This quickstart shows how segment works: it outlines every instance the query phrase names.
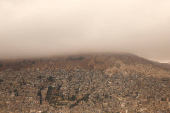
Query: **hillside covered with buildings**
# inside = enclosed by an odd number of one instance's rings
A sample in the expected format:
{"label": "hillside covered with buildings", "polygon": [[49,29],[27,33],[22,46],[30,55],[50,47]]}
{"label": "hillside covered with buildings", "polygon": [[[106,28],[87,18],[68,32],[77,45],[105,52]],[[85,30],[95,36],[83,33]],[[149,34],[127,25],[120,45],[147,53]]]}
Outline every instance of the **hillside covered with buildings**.
{"label": "hillside covered with buildings", "polygon": [[165,68],[162,64],[156,63],[132,54],[119,54],[92,54],[80,55],[64,56],[36,59],[28,59],[13,61],[1,61],[0,70],[0,112],[3,113],[21,113],[19,112],[32,113],[79,113],[83,112],[88,113],[148,113],[160,112],[158,113],[170,112],[170,70],[167,65]]}

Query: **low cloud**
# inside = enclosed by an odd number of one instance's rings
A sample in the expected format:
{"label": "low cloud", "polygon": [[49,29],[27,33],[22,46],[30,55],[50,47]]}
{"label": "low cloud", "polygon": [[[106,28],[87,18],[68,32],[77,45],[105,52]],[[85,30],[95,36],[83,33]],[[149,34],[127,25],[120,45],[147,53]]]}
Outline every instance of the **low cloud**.
{"label": "low cloud", "polygon": [[149,59],[163,62],[170,61],[170,43],[169,45],[170,39],[170,1],[150,0],[151,1],[145,0],[109,0],[105,1],[101,0],[52,0],[14,0],[1,0],[0,3],[0,59],[23,58],[27,58],[40,57],[54,55],[78,53],[89,52],[130,52]]}

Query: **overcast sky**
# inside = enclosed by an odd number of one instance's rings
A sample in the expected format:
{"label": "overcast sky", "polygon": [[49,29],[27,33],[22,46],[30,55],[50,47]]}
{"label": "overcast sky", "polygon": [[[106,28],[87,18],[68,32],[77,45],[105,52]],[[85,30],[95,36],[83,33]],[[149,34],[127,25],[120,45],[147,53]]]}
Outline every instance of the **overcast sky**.
{"label": "overcast sky", "polygon": [[21,58],[37,57],[42,56],[84,52],[115,52],[119,51],[124,52],[129,52],[152,60],[156,60],[162,62],[170,62],[170,0],[0,0],[0,59]]}

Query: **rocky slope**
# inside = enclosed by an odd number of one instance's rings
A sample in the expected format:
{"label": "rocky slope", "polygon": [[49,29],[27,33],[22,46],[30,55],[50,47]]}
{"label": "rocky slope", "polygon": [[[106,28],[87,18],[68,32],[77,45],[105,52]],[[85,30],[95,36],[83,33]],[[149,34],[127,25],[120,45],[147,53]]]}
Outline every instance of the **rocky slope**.
{"label": "rocky slope", "polygon": [[[23,112],[44,112],[42,113],[53,112],[55,113],[60,112],[66,112],[79,113],[83,112],[90,113],[94,112],[107,113],[145,113],[160,112],[158,113],[170,112],[170,73],[169,69],[157,65],[153,62],[137,56],[130,54],[96,54],[92,55],[81,55],[60,57],[56,57],[45,59],[39,59],[19,61],[17,62],[5,61],[1,62],[0,81],[0,113],[16,112],[14,113]],[[14,68],[16,64],[19,67]],[[6,69],[11,68],[13,69]]]}
{"label": "rocky slope", "polygon": [[71,69],[76,68],[93,69],[97,69],[104,70],[109,67],[112,67],[116,61],[120,61],[125,64],[131,65],[140,64],[147,65],[151,65],[155,68],[157,68],[165,70],[169,70],[170,68],[169,64],[165,64],[169,66],[164,66],[163,64],[156,62],[150,61],[146,59],[142,58],[132,54],[126,53],[112,53],[114,54],[108,53],[106,53],[102,54],[86,54],[67,56],[62,56],[46,58],[36,59],[28,59],[16,60],[0,61],[0,71],[8,69],[19,70],[23,68],[29,68],[36,67],[42,69],[42,70],[46,68],[60,68]]}

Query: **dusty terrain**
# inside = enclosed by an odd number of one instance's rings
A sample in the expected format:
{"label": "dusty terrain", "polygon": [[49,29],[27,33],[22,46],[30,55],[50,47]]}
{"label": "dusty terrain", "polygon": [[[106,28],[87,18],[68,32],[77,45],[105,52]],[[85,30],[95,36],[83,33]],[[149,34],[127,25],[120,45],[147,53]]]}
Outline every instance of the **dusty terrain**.
{"label": "dusty terrain", "polygon": [[169,64],[163,64],[145,59],[132,54],[122,53],[113,53],[115,54],[106,53],[104,54],[90,54],[66,56],[61,56],[48,58],[34,59],[28,59],[4,61],[0,61],[0,112],[4,113],[11,112],[19,113],[20,112],[41,112],[45,113],[50,112],[69,112],[76,113],[85,112],[89,113],[93,112],[120,113],[145,113],[158,112],[162,113],[166,112],[170,112],[170,75],[170,68]]}

